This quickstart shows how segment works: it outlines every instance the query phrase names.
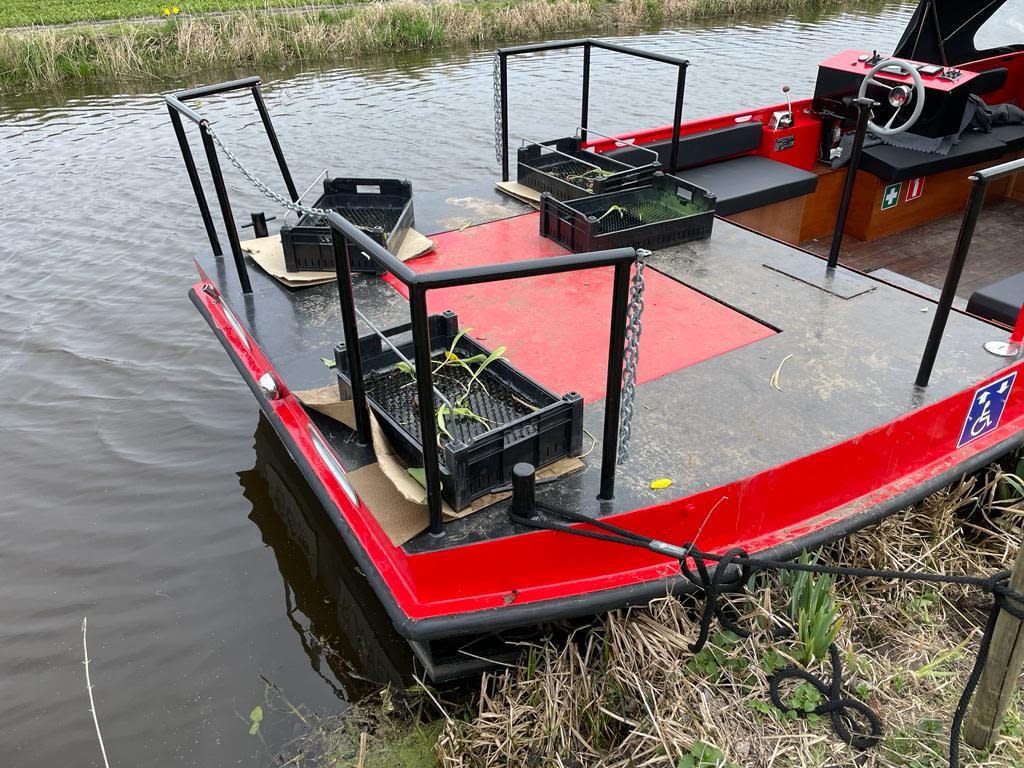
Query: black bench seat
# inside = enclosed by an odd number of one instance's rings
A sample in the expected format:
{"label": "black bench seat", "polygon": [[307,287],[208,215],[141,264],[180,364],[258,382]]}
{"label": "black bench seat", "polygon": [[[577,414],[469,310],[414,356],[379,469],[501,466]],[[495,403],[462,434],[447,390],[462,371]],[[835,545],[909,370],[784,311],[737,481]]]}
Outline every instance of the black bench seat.
{"label": "black bench seat", "polygon": [[991,136],[1003,142],[1009,150],[1014,151],[1024,149],[1024,125],[1019,124],[1015,125],[1007,125],[993,126]]}
{"label": "black bench seat", "polygon": [[[816,174],[762,156],[745,154],[760,149],[763,126],[757,119],[735,125],[680,136],[677,164],[670,170],[680,177],[705,189],[716,195],[716,214],[731,215],[815,192],[817,182]],[[609,151],[608,156],[639,166],[651,161],[650,153],[634,147],[625,147]],[[671,140],[663,140],[642,145],[657,152],[664,170],[670,167]]]}
{"label": "black bench seat", "polygon": [[978,316],[1013,326],[1024,301],[1024,271],[1008,277],[993,284],[973,292],[968,302],[967,311]]}
{"label": "black bench seat", "polygon": [[1008,151],[1009,147],[994,134],[965,133],[947,155],[942,155],[883,144],[867,147],[863,151],[860,168],[888,182],[895,182],[922,177],[969,166],[1000,158]]}
{"label": "black bench seat", "polygon": [[713,192],[716,196],[716,213],[727,216],[813,193],[817,184],[817,175],[770,159],[758,156],[745,156],[683,171],[677,175],[688,181]]}

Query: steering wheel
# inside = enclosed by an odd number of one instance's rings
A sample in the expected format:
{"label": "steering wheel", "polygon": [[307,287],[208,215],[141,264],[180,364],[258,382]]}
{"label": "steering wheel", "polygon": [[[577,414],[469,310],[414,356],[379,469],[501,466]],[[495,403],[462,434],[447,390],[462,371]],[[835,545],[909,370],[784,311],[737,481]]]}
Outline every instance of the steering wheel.
{"label": "steering wheel", "polygon": [[[889,59],[880,62],[867,72],[860,86],[858,94],[859,98],[865,98],[868,85],[878,86],[889,91],[888,103],[896,109],[886,124],[881,126],[870,120],[866,126],[874,135],[891,136],[907,131],[917,122],[923,111],[925,99],[925,86],[919,73],[914,66],[905,61],[897,59]],[[902,74],[910,76],[913,82],[913,90],[903,84],[892,86],[877,80],[873,77],[886,67],[895,67],[900,69]],[[905,106],[912,103],[913,111],[909,118],[894,127],[893,122]]]}

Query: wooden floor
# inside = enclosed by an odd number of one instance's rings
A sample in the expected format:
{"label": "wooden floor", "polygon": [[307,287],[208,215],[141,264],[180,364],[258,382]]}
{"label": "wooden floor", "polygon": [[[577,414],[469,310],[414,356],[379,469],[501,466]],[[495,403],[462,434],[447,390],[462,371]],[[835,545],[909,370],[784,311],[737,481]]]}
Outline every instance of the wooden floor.
{"label": "wooden floor", "polygon": [[[842,265],[866,272],[883,269],[892,271],[935,288],[942,287],[962,220],[960,213],[870,242],[860,241],[850,236],[844,238],[840,259]],[[1024,244],[1024,203],[1006,199],[986,205],[979,220],[957,295],[966,299],[976,290],[1024,270],[1024,261],[1021,257]],[[802,243],[802,247],[821,255],[827,255],[830,247],[830,238],[822,238]]]}

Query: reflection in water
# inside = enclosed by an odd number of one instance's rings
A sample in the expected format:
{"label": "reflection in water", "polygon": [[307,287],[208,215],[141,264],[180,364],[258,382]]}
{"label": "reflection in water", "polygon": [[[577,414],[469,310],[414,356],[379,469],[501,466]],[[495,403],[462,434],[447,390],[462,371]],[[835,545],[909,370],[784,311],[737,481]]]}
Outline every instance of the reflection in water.
{"label": "reflection in water", "polygon": [[283,446],[265,417],[261,415],[255,437],[255,467],[239,473],[244,495],[253,504],[249,518],[259,527],[264,543],[273,550],[284,583],[285,611],[314,670],[342,700],[353,701],[388,683],[402,688],[412,672],[410,648],[395,630],[368,583],[348,551],[330,517]]}

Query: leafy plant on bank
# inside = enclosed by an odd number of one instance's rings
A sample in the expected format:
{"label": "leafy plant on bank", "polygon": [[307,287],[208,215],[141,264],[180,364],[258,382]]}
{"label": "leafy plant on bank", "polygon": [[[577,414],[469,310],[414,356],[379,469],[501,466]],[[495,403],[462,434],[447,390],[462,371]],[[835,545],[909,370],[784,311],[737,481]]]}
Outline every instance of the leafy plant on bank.
{"label": "leafy plant on bank", "polygon": [[[827,574],[815,574],[808,572],[783,571],[780,577],[784,587],[790,595],[787,606],[787,611],[796,634],[798,661],[807,667],[826,656],[842,625],[835,602],[835,578]],[[799,560],[801,564],[815,564],[818,560],[817,552],[813,557],[804,551]]]}

